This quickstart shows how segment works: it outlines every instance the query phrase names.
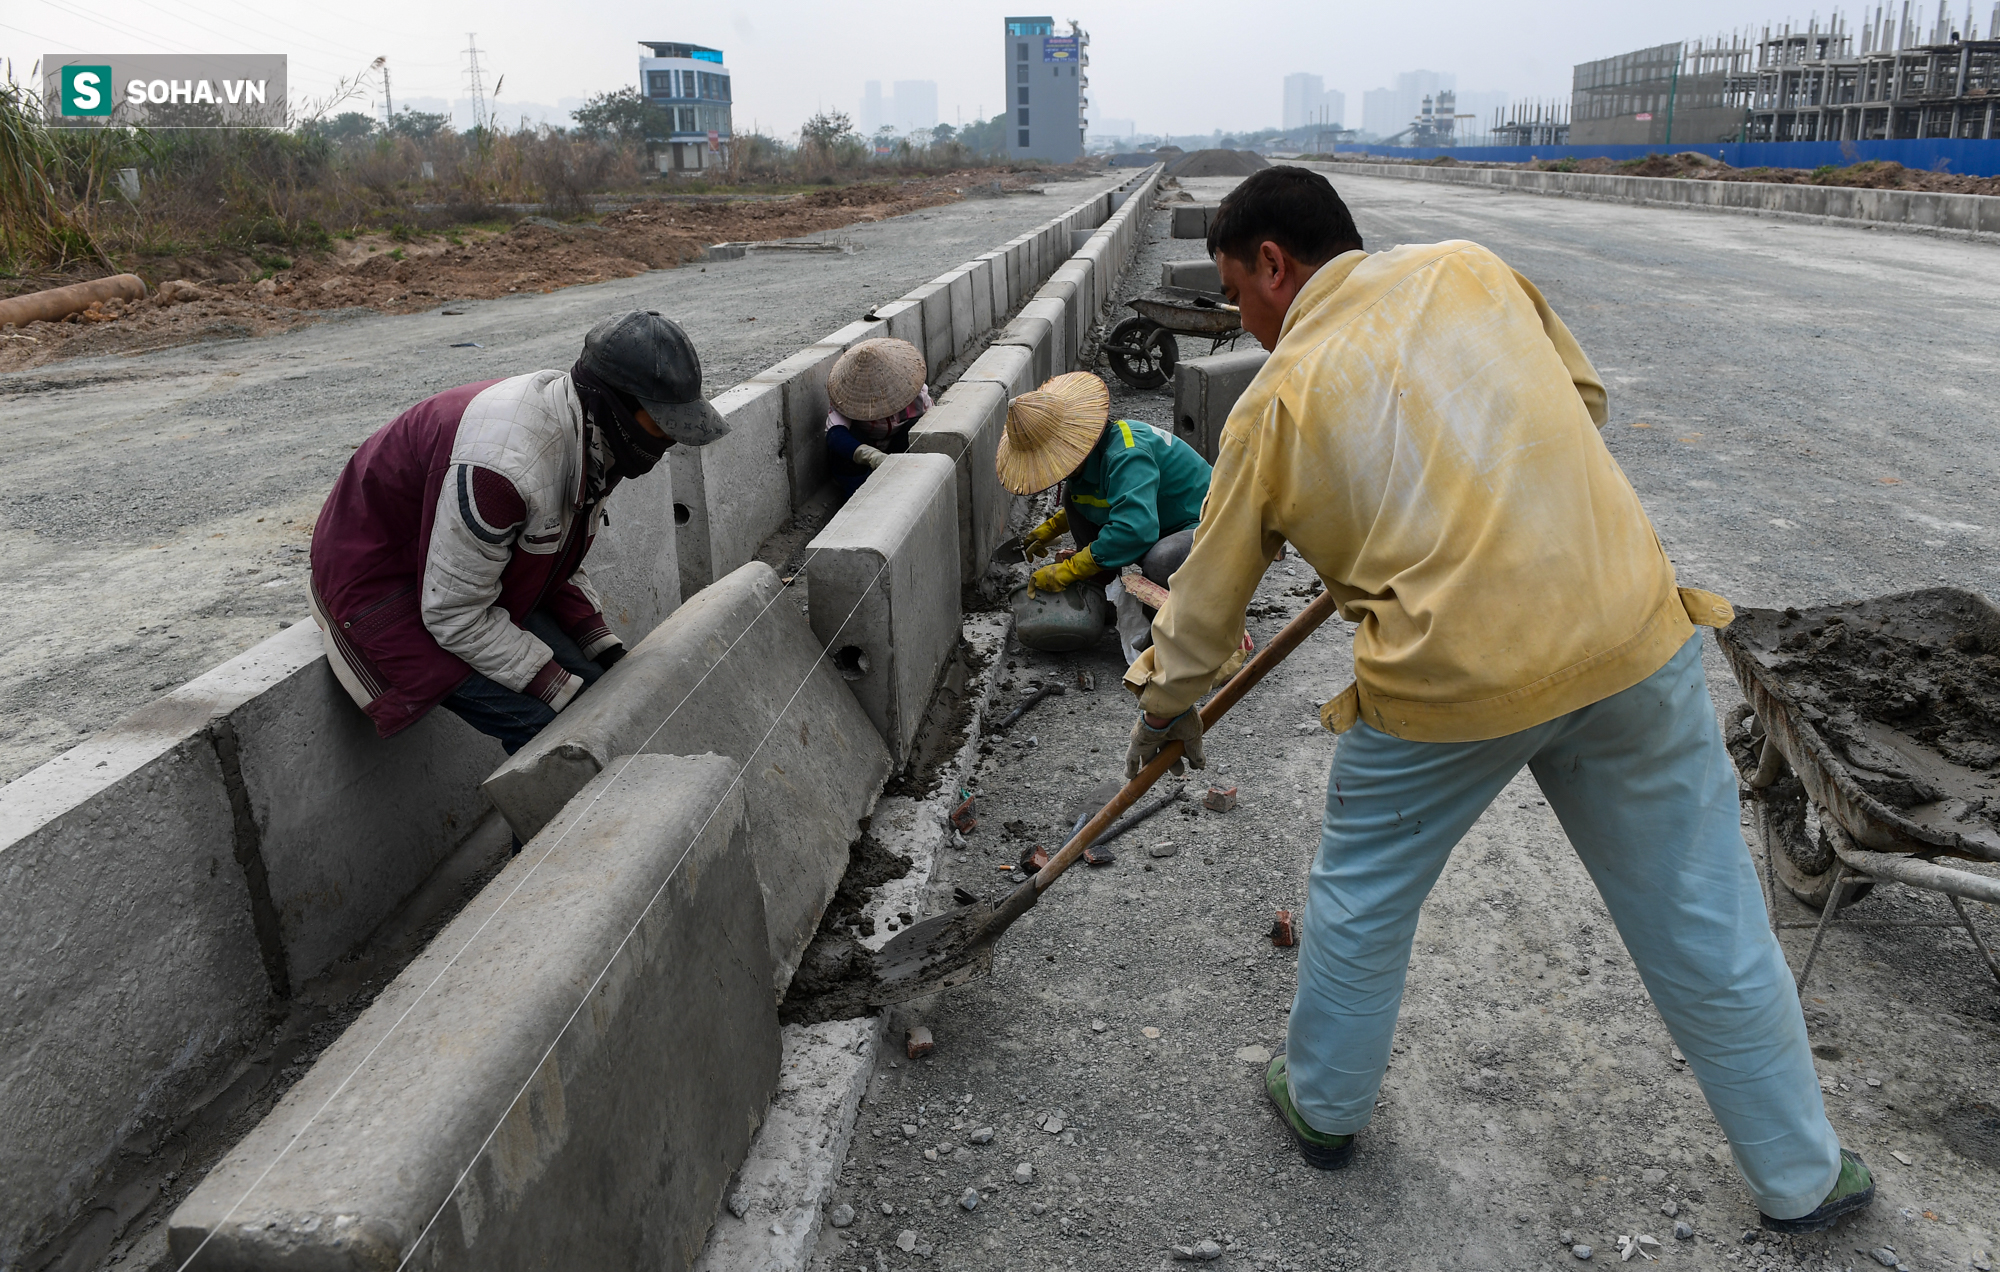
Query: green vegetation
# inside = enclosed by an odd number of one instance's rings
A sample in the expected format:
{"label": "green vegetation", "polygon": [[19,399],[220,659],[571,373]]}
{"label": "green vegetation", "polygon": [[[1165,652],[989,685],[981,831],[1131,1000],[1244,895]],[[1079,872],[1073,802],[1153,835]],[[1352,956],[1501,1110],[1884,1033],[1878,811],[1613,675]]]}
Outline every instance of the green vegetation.
{"label": "green vegetation", "polygon": [[664,175],[657,170],[667,117],[633,88],[599,94],[573,113],[574,126],[455,131],[446,116],[405,110],[386,122],[354,110],[307,119],[290,130],[75,129],[46,127],[33,89],[0,80],[0,275],[61,273],[94,261],[101,268],[143,268],[145,260],[183,252],[234,251],[270,270],[289,268],[295,255],[366,233],[385,232],[398,243],[471,226],[506,226],[513,218],[498,205],[538,202],[557,219],[591,216],[599,195],[713,191],[767,194],[894,177],[911,177],[1003,162],[1006,116],[960,129],[941,124],[926,137],[892,139],[882,154],[838,111],[814,116],[794,143],[753,130],[734,136],[725,167]]}

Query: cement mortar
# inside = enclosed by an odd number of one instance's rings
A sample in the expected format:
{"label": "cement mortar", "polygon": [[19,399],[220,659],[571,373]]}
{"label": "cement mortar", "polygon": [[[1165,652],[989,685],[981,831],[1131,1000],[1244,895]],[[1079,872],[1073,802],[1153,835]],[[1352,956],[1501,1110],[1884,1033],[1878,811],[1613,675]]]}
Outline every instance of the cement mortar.
{"label": "cement mortar", "polygon": [[353,448],[410,404],[451,385],[573,363],[583,332],[602,314],[637,307],[659,309],[685,326],[703,357],[704,389],[711,397],[886,302],[1129,177],[1120,173],[1050,185],[1045,193],[974,199],[826,234],[859,245],[854,254],[761,255],[503,300],[455,302],[415,316],[350,313],[300,331],[252,340],[223,341],[134,356],[91,358],[0,376],[0,546],[11,562],[9,600],[0,622],[0,780],[11,780],[164,691],[222,662],[306,613],[306,545],[319,504]]}
{"label": "cement mortar", "polygon": [[[855,1208],[852,1227],[824,1230],[814,1267],[925,1267],[895,1245],[905,1229],[938,1265],[969,1269],[1165,1267],[1170,1246],[1229,1239],[1222,1268],[1568,1267],[1563,1231],[1611,1258],[1621,1233],[1657,1236],[1664,1260],[1701,1269],[1854,1266],[1885,1245],[1912,1266],[1961,1267],[1996,1243],[2000,1172],[1989,1093],[2000,1083],[2000,997],[1961,932],[1854,928],[1828,937],[1804,1004],[1835,1129],[1874,1166],[1880,1194],[1872,1210],[1827,1235],[1741,1240],[1756,1214],[1692,1078],[1679,1061],[1587,877],[1527,774],[1510,786],[1463,841],[1423,911],[1384,1100],[1349,1172],[1325,1175],[1305,1167],[1262,1096],[1262,1056],[1283,1046],[1296,957],[1265,939],[1276,907],[1300,912],[1335,740],[1318,727],[1316,707],[1350,679],[1348,630],[1335,623],[1295,654],[1210,737],[1208,780],[1241,788],[1235,812],[1165,811],[1119,841],[1115,866],[1073,870],[1003,940],[993,976],[925,1005],[938,1050],[914,1063],[897,1054],[875,1074],[832,1204]],[[1803,605],[1947,582],[1995,593],[1995,367],[1989,358],[2000,253],[1978,244],[1338,177],[1371,247],[1465,236],[1490,245],[1540,285],[1608,379],[1613,420],[1606,433],[1687,583],[1715,588],[1742,605]],[[994,894],[1001,866],[1067,832],[1066,804],[1120,768],[1133,704],[1115,688],[1121,662],[1109,638],[1085,655],[1012,653],[993,710],[1002,715],[1038,683],[1091,673],[1099,689],[1045,701],[997,740],[973,779],[981,822],[967,853],[942,861],[938,884]],[[1248,627],[1261,643],[1304,603],[1312,573],[1289,556],[1265,576]],[[1120,299],[1149,287],[1163,261],[1198,255],[1157,214]],[[1938,897],[1881,887],[1852,917],[1937,920],[1950,914]],[[1171,390],[1132,394],[1112,379],[1115,412],[1165,424]],[[1741,701],[1710,640],[1706,661],[1719,712]],[[1217,199],[1229,182],[1182,181],[1197,200]],[[1795,968],[1811,933],[1783,933]],[[1992,910],[1973,907],[1988,936],[2000,936]],[[1811,917],[1784,897],[1781,919]]]}

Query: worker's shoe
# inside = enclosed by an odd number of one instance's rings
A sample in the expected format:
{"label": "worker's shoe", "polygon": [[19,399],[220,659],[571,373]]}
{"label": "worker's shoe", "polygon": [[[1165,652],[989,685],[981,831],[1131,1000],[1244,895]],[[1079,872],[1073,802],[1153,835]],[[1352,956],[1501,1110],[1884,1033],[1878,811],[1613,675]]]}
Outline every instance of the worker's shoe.
{"label": "worker's shoe", "polygon": [[1354,1152],[1354,1135],[1332,1135],[1318,1131],[1308,1125],[1298,1111],[1292,1099],[1287,1078],[1286,1056],[1281,1052],[1271,1060],[1265,1075],[1265,1083],[1267,1094],[1293,1134],[1307,1163],[1320,1170],[1338,1170],[1350,1165]]}
{"label": "worker's shoe", "polygon": [[1820,1205],[1807,1215],[1792,1219],[1776,1219],[1760,1213],[1760,1225],[1767,1230],[1788,1234],[1810,1233],[1830,1229],[1839,1218],[1867,1207],[1875,1198],[1875,1187],[1871,1173],[1859,1156],[1843,1148],[1841,1152],[1841,1170],[1832,1189]]}

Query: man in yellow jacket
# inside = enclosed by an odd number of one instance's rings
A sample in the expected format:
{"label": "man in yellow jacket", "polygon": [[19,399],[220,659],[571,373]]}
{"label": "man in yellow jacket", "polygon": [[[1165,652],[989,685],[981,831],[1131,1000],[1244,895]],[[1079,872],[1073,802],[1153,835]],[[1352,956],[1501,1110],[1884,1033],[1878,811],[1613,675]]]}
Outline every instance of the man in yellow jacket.
{"label": "man in yellow jacket", "polygon": [[1873,1200],[1873,1183],[1859,1158],[1842,1150],[1825,1116],[1798,1000],[1740,835],[1736,779],[1704,680],[1696,624],[1722,626],[1732,615],[1722,598],[1681,588],[1637,496],[1597,432],[1606,419],[1606,393],[1589,360],[1534,286],[1486,249],[1462,240],[1367,254],[1347,209],[1322,175],[1282,166],[1252,175],[1221,204],[1207,243],[1244,325],[1273,355],[1230,413],[1192,549],[1126,682],[1142,703],[1127,760],[1131,772],[1175,739],[1199,758],[1198,700],[1242,636],[1245,605],[1286,541],[1316,569],[1355,628],[1355,682],[1322,709],[1323,722],[1339,734],[1310,891],[1286,1052],[1271,1063],[1266,1088],[1312,1165],[1344,1167],[1371,1115],[1387,1061],[1419,909],[1456,842],[1524,765],[1531,770],[1600,892],[1667,1026],[1692,1067],[1770,1229],[1816,1231]]}

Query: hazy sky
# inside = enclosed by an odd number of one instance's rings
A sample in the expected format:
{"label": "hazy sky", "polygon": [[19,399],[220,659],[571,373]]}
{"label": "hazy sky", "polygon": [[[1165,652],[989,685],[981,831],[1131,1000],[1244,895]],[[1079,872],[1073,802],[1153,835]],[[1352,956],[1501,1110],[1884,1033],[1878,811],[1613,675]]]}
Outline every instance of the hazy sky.
{"label": "hazy sky", "polygon": [[[1002,109],[1002,17],[1050,12],[950,1],[864,0],[859,3],[712,0],[700,5],[638,4],[629,0],[429,2],[245,0],[8,0],[0,9],[0,50],[21,80],[44,52],[284,52],[290,56],[292,96],[324,94],[342,74],[355,75],[378,53],[389,56],[395,97],[463,97],[466,33],[476,31],[489,87],[504,74],[501,102],[545,103],[635,83],[640,38],[700,43],[723,49],[733,76],[736,126],[786,134],[820,106],[854,112],[865,80],[935,79],[941,118],[948,122]],[[1306,70],[1347,94],[1349,126],[1360,122],[1360,93],[1415,68],[1454,72],[1461,90],[1502,90],[1519,97],[1567,97],[1572,63],[1738,26],[1806,20],[1809,12],[1766,0],[1701,0],[1641,5],[1565,0],[1433,0],[1425,4],[1301,3],[1297,0],[1095,0],[1050,13],[1061,24],[1074,17],[1091,33],[1091,116],[1135,120],[1141,131],[1186,133],[1276,126],[1284,74]]]}

